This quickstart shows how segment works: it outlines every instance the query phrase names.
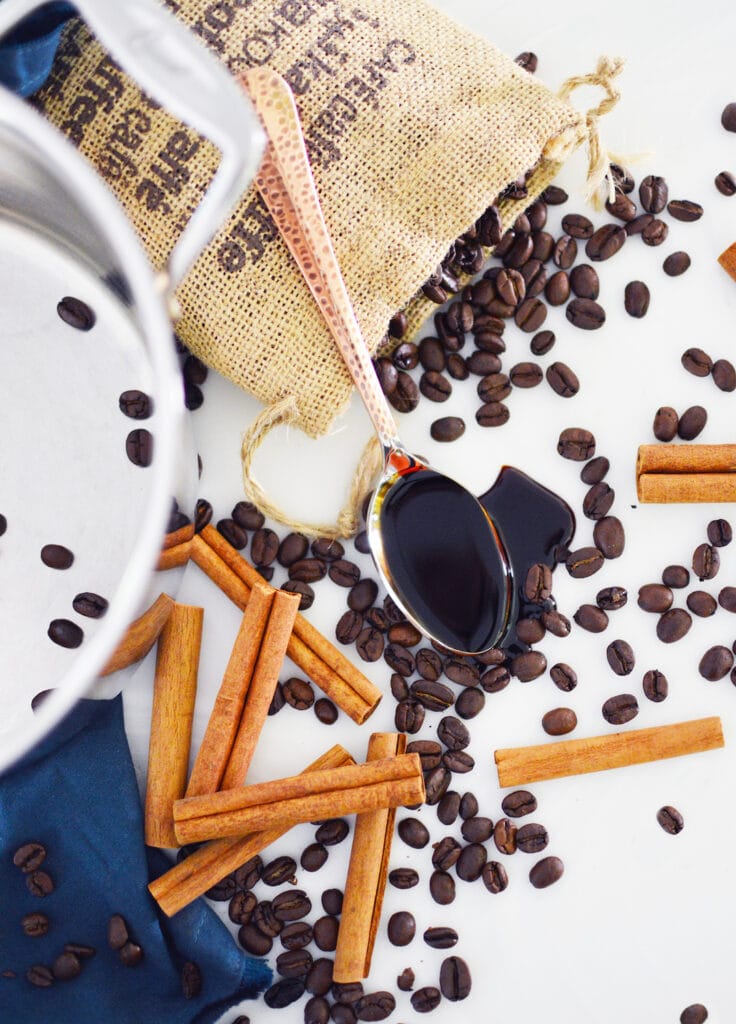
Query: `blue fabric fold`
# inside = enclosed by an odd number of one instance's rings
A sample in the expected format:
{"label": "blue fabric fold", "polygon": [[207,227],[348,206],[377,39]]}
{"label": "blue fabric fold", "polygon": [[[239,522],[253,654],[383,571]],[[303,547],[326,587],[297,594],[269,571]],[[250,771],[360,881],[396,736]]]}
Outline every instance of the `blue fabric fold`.
{"label": "blue fabric fold", "polygon": [[[170,865],[164,853],[144,846],[142,814],[135,774],[124,730],[122,704],[120,696],[110,701],[82,700],[54,732],[0,782],[0,1021],[15,1024],[171,1024],[214,1024],[231,1005],[257,994],[270,983],[271,971],[266,963],[243,955],[226,926],[201,898],[170,919],[160,913],[146,886]],[[51,965],[68,941],[93,946],[97,955],[83,962],[82,973],[71,981],[57,981],[49,988],[34,987],[25,976],[33,964]],[[40,842],[48,851],[42,867],[54,880],[55,890],[43,899],[29,894],[23,872],[13,864],[14,851],[30,840]],[[107,943],[107,924],[113,913],[124,916],[133,939],[144,949],[143,961],[138,967],[126,967]],[[180,968],[188,961],[198,965],[203,980],[200,995],[184,999]],[[20,923],[23,916],[36,910],[48,917],[50,928],[43,937],[26,937]]]}
{"label": "blue fabric fold", "polygon": [[0,44],[0,83],[22,96],[28,96],[43,85],[50,72],[64,24],[75,12],[71,3],[53,2],[45,5],[38,11],[26,19],[7,37]]}

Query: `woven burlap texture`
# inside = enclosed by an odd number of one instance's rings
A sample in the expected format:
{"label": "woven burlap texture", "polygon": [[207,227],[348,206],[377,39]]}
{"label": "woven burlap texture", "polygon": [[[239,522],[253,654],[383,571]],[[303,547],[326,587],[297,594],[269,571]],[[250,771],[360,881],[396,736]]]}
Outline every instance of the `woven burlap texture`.
{"label": "woven burlap texture", "polygon": [[[419,0],[363,0],[350,8],[325,0],[258,0],[223,3],[181,0],[171,6],[236,73],[256,64],[269,64],[286,77],[295,93],[326,218],[366,342],[373,352],[385,336],[388,319],[411,299],[457,235],[473,223],[502,188],[538,162],[551,140],[558,140],[558,160],[585,137],[584,117],[487,42]],[[352,384],[310,295],[281,240],[275,236],[259,197],[252,190],[193,268],[179,294],[183,314],[176,329],[185,344],[204,361],[268,405],[292,396],[298,412],[295,422],[311,436],[323,434],[351,396]],[[119,196],[144,243],[154,266],[162,268],[183,226],[215,171],[218,151],[151,104],[77,23],[67,31],[51,80],[38,99],[47,116],[78,144]]]}

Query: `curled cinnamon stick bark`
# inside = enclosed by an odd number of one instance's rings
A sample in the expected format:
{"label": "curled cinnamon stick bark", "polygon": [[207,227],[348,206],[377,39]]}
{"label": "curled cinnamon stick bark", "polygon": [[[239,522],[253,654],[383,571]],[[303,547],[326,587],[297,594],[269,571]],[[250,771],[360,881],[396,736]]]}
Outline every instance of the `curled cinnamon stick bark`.
{"label": "curled cinnamon stick bark", "polygon": [[736,279],[736,243],[732,243],[718,258],[718,262],[735,281]]}
{"label": "curled cinnamon stick bark", "polygon": [[190,558],[191,548],[191,541],[186,541],[177,545],[163,549],[160,554],[156,566],[157,571],[162,571],[187,564]]}
{"label": "curled cinnamon stick bark", "polygon": [[711,445],[701,444],[663,445],[641,445],[638,450],[636,473],[637,479],[637,493],[640,501],[646,503],[702,502],[736,501],[736,444]]}
{"label": "curled cinnamon stick bark", "polygon": [[365,764],[325,771],[320,771],[177,801],[174,810],[176,835],[180,844],[245,834],[252,832],[382,808],[423,803],[425,796],[420,757],[416,754],[402,754]]}
{"label": "curled cinnamon stick bark", "polygon": [[186,786],[202,631],[203,609],[175,603],[159,639],[155,674],[145,807],[145,840],[149,846],[170,847],[177,845],[173,824],[173,802],[183,796]]}
{"label": "curled cinnamon stick bark", "polygon": [[[230,873],[284,835],[289,825],[241,837],[221,839],[205,844],[150,884],[148,888],[165,914],[171,916],[200,896]],[[333,769],[355,764],[351,755],[341,745],[335,745],[308,766],[305,772]]]}
{"label": "curled cinnamon stick bark", "polygon": [[102,671],[100,676],[106,676],[131,665],[144,658],[152,648],[162,631],[175,603],[169,595],[162,593],[143,615],[134,621],[129,627],[115,651]]}
{"label": "curled cinnamon stick bark", "polygon": [[[368,976],[385,890],[396,812],[396,808],[384,808],[359,814],[356,819],[337,942],[333,975],[335,981],[340,983],[358,981]],[[371,761],[405,753],[407,735],[398,733],[378,733],[371,736],[368,747],[367,761]]]}

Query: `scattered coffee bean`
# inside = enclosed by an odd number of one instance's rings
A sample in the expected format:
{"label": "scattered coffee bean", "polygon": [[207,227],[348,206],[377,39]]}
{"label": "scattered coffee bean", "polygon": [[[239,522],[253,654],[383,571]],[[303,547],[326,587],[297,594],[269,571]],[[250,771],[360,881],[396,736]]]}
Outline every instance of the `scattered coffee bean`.
{"label": "scattered coffee bean", "polygon": [[548,735],[555,736],[565,735],[573,731],[577,725],[577,717],[574,711],[569,708],[556,708],[546,713],[542,719],[542,726],[544,730]]}
{"label": "scattered coffee bean", "polygon": [[309,872],[314,872],[322,868],[328,859],[328,852],[324,845],[317,843],[312,843],[305,848],[300,857],[300,865],[302,869]]}
{"label": "scattered coffee bean", "polygon": [[648,310],[650,301],[650,293],[646,284],[640,281],[634,281],[628,283],[625,288],[625,309],[628,314],[635,318],[641,318],[645,316]]}
{"label": "scattered coffee bean", "polygon": [[568,195],[566,191],[559,186],[549,185],[544,190],[541,197],[547,205],[561,205],[568,201]]}
{"label": "scattered coffee bean", "polygon": [[565,637],[569,635],[571,630],[571,624],[569,619],[554,608],[553,610],[543,611],[541,619],[543,625],[546,631],[557,637]]}
{"label": "scattered coffee bean", "polygon": [[413,1008],[417,1013],[425,1013],[433,1011],[441,1003],[441,993],[436,987],[430,986],[424,986],[413,993],[410,1000]]}
{"label": "scattered coffee bean", "polygon": [[589,259],[594,262],[607,260],[616,254],[626,242],[627,234],[623,227],[614,223],[608,223],[597,229],[586,243],[585,251]]}
{"label": "scattered coffee bean", "polygon": [[146,428],[140,428],[130,432],[127,436],[125,443],[125,448],[128,459],[136,466],[144,468],[150,466],[153,460],[153,436]]}
{"label": "scattered coffee bean", "polygon": [[305,982],[299,978],[285,978],[278,981],[265,991],[263,997],[264,1001],[269,1008],[280,1009],[290,1005],[302,996],[305,990]]}
{"label": "scattered coffee bean", "polygon": [[581,482],[591,485],[601,482],[608,473],[610,466],[609,460],[604,456],[597,456],[589,461],[582,469],[580,475]]}
{"label": "scattered coffee bean", "polygon": [[564,692],[571,692],[577,685],[577,675],[573,669],[568,665],[564,663],[558,663],[550,668],[550,676],[557,687]]}
{"label": "scattered coffee bean", "polygon": [[725,196],[731,196],[736,194],[736,177],[730,171],[722,171],[715,177],[715,183],[716,187],[721,194]]}
{"label": "scattered coffee bean", "polygon": [[649,175],[642,179],[639,189],[639,196],[642,207],[647,212],[653,214],[658,214],[664,210],[668,200],[668,187],[666,181],[663,177],[653,175]]}
{"label": "scattered coffee bean", "polygon": [[653,425],[653,431],[654,435],[658,440],[668,442],[674,439],[678,432],[679,422],[678,416],[674,408],[670,407],[660,407],[655,415]]}
{"label": "scattered coffee bean", "polygon": [[663,269],[668,276],[674,277],[679,276],[687,271],[691,264],[691,259],[688,253],[681,251],[677,251],[667,256],[663,263]]}
{"label": "scattered coffee bean", "polygon": [[136,967],[143,961],[143,950],[141,946],[132,941],[128,941],[123,946],[118,953],[119,958],[123,965],[129,967]]}
{"label": "scattered coffee bean", "polygon": [[701,581],[715,578],[720,568],[720,556],[717,548],[710,544],[705,543],[698,546],[693,553],[692,568],[694,573]]}
{"label": "scattered coffee bean", "polygon": [[390,403],[398,412],[405,413],[413,411],[419,403],[419,393],[417,385],[409,374],[402,370],[398,372],[395,387],[387,396]]}
{"label": "scattered coffee bean", "polygon": [[430,433],[433,440],[440,442],[450,442],[458,439],[465,431],[465,423],[462,418],[448,416],[436,420],[431,424]]}
{"label": "scattered coffee bean", "polygon": [[668,681],[664,674],[658,670],[648,670],[643,677],[643,691],[648,700],[658,703],[666,699],[668,692]]}
{"label": "scattered coffee bean", "polygon": [[70,326],[78,330],[86,332],[92,329],[96,322],[96,316],[93,310],[83,300],[70,296],[64,296],[57,305],[57,312],[60,318]]}
{"label": "scattered coffee bean", "polygon": [[565,564],[568,572],[573,578],[580,579],[589,577],[601,569],[604,564],[604,557],[600,550],[594,547],[584,547],[571,552],[567,556]]}
{"label": "scattered coffee bean", "polygon": [[654,216],[649,213],[643,213],[625,224],[625,230],[627,237],[642,234],[645,228],[649,226],[654,221]]}
{"label": "scattered coffee bean", "polygon": [[54,891],[54,884],[52,878],[47,872],[40,870],[36,870],[26,874],[25,878],[26,886],[31,895],[41,898],[48,896]]}
{"label": "scattered coffee bean", "polygon": [[616,725],[624,724],[635,718],[638,713],[638,703],[634,694],[620,694],[606,700],[602,707],[602,713],[604,718],[609,724]]}
{"label": "scattered coffee bean", "polygon": [[[592,486],[585,495],[583,502],[583,512],[586,517],[595,520],[599,520],[607,516],[615,498],[615,491],[604,481],[603,481]],[[623,538],[623,531],[621,527],[620,531],[621,539]],[[616,520],[620,529],[620,522]]]}
{"label": "scattered coffee bean", "polygon": [[562,457],[575,461],[585,461],[591,458],[595,453],[596,442],[592,432],[582,428],[567,428],[560,433],[557,445],[557,451]]}
{"label": "scattered coffee bean", "polygon": [[661,616],[658,622],[656,630],[658,638],[663,642],[668,643],[676,642],[684,637],[689,630],[692,624],[692,619],[688,612],[682,609],[670,609]]}
{"label": "scattered coffee bean", "polygon": [[587,604],[582,604],[572,616],[577,625],[589,632],[594,633],[600,633],[606,630],[609,623],[608,615],[605,610],[597,605]]}
{"label": "scattered coffee bean", "polygon": [[708,1012],[706,1008],[703,1004],[691,1004],[682,1011],[679,1019],[681,1024],[704,1024],[708,1017]]}
{"label": "scattered coffee bean", "polygon": [[18,867],[26,874],[36,871],[44,861],[46,857],[46,850],[44,846],[37,842],[30,842],[23,845],[14,852],[13,859],[14,866]]}
{"label": "scattered coffee bean", "polygon": [[521,851],[526,853],[533,854],[540,852],[548,846],[548,834],[546,829],[543,825],[536,823],[529,823],[520,827],[517,833],[517,848]]}
{"label": "scattered coffee bean", "polygon": [[238,940],[244,950],[254,956],[266,956],[271,950],[273,943],[272,938],[264,934],[255,925],[248,923],[240,928],[238,934]]}
{"label": "scattered coffee bean", "polygon": [[530,881],[533,886],[538,889],[545,888],[555,883],[561,878],[564,873],[564,864],[560,858],[553,856],[548,856],[537,862],[530,871],[529,876]]}
{"label": "scattered coffee bean", "polygon": [[494,842],[499,852],[509,855],[513,854],[516,849],[516,840],[517,828],[509,818],[501,818],[496,823],[494,827],[493,836]]}
{"label": "scattered coffee bean", "polygon": [[579,298],[594,301],[598,298],[600,287],[598,274],[594,268],[588,264],[582,264],[573,268],[570,273],[570,286],[573,293]]}
{"label": "scattered coffee bean", "polygon": [[485,698],[484,694],[481,690],[474,688],[467,688],[460,693],[455,702],[455,710],[458,716],[463,719],[468,720],[477,716],[483,708],[485,703]]}
{"label": "scattered coffee bean", "polygon": [[[597,520],[593,533],[594,544],[601,552],[606,559],[614,559],[620,557],[625,547],[625,533],[622,523],[617,517],[605,515]],[[609,489],[608,492],[600,492],[604,497],[604,506],[610,496],[612,502],[613,491]],[[604,483],[594,484],[588,494],[590,495],[594,488],[603,488],[608,486]]]}
{"label": "scattered coffee bean", "polygon": [[630,644],[624,640],[620,639],[616,639],[609,644],[606,651],[607,661],[614,673],[620,676],[628,675],[632,672],[635,665],[635,656]]}
{"label": "scattered coffee bean", "polygon": [[555,362],[548,367],[545,374],[547,381],[552,389],[559,395],[566,398],[571,397],[578,393],[580,387],[578,378],[572,370],[565,364],[561,362]]}
{"label": "scattered coffee bean", "polygon": [[704,591],[699,590],[691,592],[687,597],[686,600],[687,607],[691,612],[699,617],[704,618],[712,616],[717,611],[717,603],[714,597]]}
{"label": "scattered coffee bean", "polygon": [[248,923],[257,904],[257,900],[255,896],[252,892],[238,891],[233,896],[229,903],[228,914],[231,921],[236,924],[241,925]]}
{"label": "scattered coffee bean", "polygon": [[601,589],[596,596],[596,604],[602,609],[608,611],[614,611],[619,609],[626,605],[628,598],[628,594],[625,588],[617,586],[614,586]]}
{"label": "scattered coffee bean", "polygon": [[75,623],[66,619],[56,619],[51,621],[47,630],[47,634],[52,641],[62,647],[72,649],[79,647],[83,641],[84,637],[82,629]]}
{"label": "scattered coffee bean", "polygon": [[665,832],[674,835],[682,831],[684,827],[684,820],[680,812],[674,807],[668,805],[659,809],[657,813],[657,821]]}
{"label": "scattered coffee bean", "polygon": [[616,191],[614,201],[608,200],[605,205],[607,211],[613,216],[625,222],[631,222],[637,215],[636,207],[632,200],[623,192]]}
{"label": "scattered coffee bean", "polygon": [[460,957],[452,956],[445,959],[441,964],[439,979],[441,994],[451,1002],[464,1000],[470,993],[472,985],[470,970],[465,960]]}
{"label": "scattered coffee bean", "polygon": [[544,637],[546,630],[542,622],[541,618],[523,618],[517,620],[515,629],[517,638],[523,643],[531,645],[538,643]]}
{"label": "scattered coffee bean", "polygon": [[730,671],[734,664],[734,655],[728,647],[717,645],[707,650],[700,660],[698,671],[702,677],[710,681],[716,681],[725,677]]}
{"label": "scattered coffee bean", "polygon": [[604,309],[594,300],[582,298],[574,298],[566,308],[566,314],[568,321],[576,327],[586,330],[594,330],[600,328],[605,322],[606,317]]}
{"label": "scattered coffee bean", "polygon": [[537,801],[533,794],[525,790],[517,790],[504,797],[502,804],[502,808],[505,814],[511,817],[521,817],[534,812],[537,808]]}
{"label": "scattered coffee bean", "polygon": [[382,655],[384,648],[384,640],[382,634],[376,629],[372,627],[367,627],[360,632],[355,642],[356,649],[361,658],[369,663],[377,661]]}
{"label": "scattered coffee bean", "polygon": [[410,913],[406,911],[400,911],[391,915],[388,922],[387,929],[388,938],[391,943],[396,946],[407,946],[414,938],[416,930],[416,924],[414,916]]}
{"label": "scattered coffee bean", "polygon": [[264,526],[265,518],[253,503],[244,501],[240,501],[234,507],[232,511],[232,519],[242,530],[257,530]]}
{"label": "scattered coffee bean", "polygon": [[550,351],[555,342],[555,334],[551,331],[547,330],[543,330],[534,335],[530,343],[530,349],[533,354],[538,356],[543,355]]}
{"label": "scattered coffee bean", "polygon": [[509,666],[511,674],[520,680],[520,682],[529,682],[539,677],[546,671],[547,665],[546,657],[539,651],[530,651],[513,658]]}
{"label": "scattered coffee bean", "polygon": [[727,586],[721,589],[718,596],[718,604],[727,611],[734,613],[736,610],[736,587]]}
{"label": "scattered coffee bean", "polygon": [[719,389],[724,392],[730,393],[736,390],[736,369],[730,361],[725,359],[720,359],[715,361],[712,367],[711,374],[714,382]]}
{"label": "scattered coffee bean", "polygon": [[44,914],[38,913],[30,913],[25,915],[21,920],[21,926],[26,936],[33,937],[39,937],[44,935],[48,932],[49,926],[48,918]]}
{"label": "scattered coffee bean", "polygon": [[283,695],[286,703],[298,710],[304,710],[310,708],[314,702],[314,693],[311,684],[305,680],[294,677],[287,680],[282,686]]}
{"label": "scattered coffee bean", "polygon": [[448,790],[442,797],[437,806],[437,816],[439,821],[443,824],[447,826],[453,825],[458,816],[460,803],[460,794],[454,791]]}
{"label": "scattered coffee bean", "polygon": [[688,200],[670,200],[666,207],[668,212],[675,220],[686,222],[692,222],[700,219],[703,214],[703,207],[698,203]]}
{"label": "scattered coffee bean", "polygon": [[440,870],[446,871],[456,864],[460,856],[461,850],[461,845],[452,837],[446,836],[433,845],[432,863],[434,867]]}
{"label": "scattered coffee bean", "polygon": [[686,587],[689,583],[690,579],[690,574],[686,567],[679,565],[671,565],[666,567],[662,574],[662,579],[664,584],[670,587],[678,589]]}
{"label": "scattered coffee bean", "polygon": [[508,875],[503,865],[496,861],[489,861],[485,865],[481,876],[484,884],[490,893],[497,894],[505,890],[508,885]]}
{"label": "scattered coffee bean", "polygon": [[660,613],[667,611],[672,605],[674,595],[669,587],[662,584],[646,584],[639,589],[637,602],[639,607],[647,612]]}
{"label": "scattered coffee bean", "polygon": [[195,998],[200,994],[202,986],[202,977],[200,969],[197,964],[191,961],[186,961],[181,970],[182,993],[185,999],[190,999]]}
{"label": "scattered coffee bean", "polygon": [[667,224],[663,221],[655,218],[642,229],[641,236],[644,243],[650,246],[660,246],[667,238],[669,229]]}
{"label": "scattered coffee bean", "polygon": [[713,365],[711,357],[701,349],[697,348],[689,348],[682,355],[681,360],[683,367],[689,372],[695,376],[700,377],[707,377],[710,373]]}
{"label": "scattered coffee bean", "polygon": [[415,869],[409,868],[397,868],[389,872],[388,881],[396,888],[403,890],[415,887],[419,881],[419,876]]}
{"label": "scattered coffee bean", "polygon": [[680,418],[678,428],[678,436],[683,440],[689,441],[694,439],[701,433],[705,426],[707,421],[707,412],[702,406],[694,406],[687,409]]}
{"label": "scattered coffee bean", "polygon": [[430,877],[429,886],[431,895],[434,901],[440,905],[447,905],[453,902],[455,898],[455,884],[451,875],[444,871],[439,870],[435,870]]}
{"label": "scattered coffee bean", "polygon": [[37,987],[49,987],[53,985],[54,979],[51,969],[45,965],[32,965],[26,972],[26,977],[29,982]]}
{"label": "scattered coffee bean", "polygon": [[407,845],[415,849],[420,849],[426,846],[429,841],[429,832],[425,825],[417,818],[404,818],[399,822],[398,829],[398,833],[403,842]]}
{"label": "scattered coffee bean", "polygon": [[238,550],[242,550],[248,544],[248,535],[245,529],[240,526],[232,519],[225,518],[217,522],[217,530],[230,544]]}
{"label": "scattered coffee bean", "polygon": [[544,375],[542,369],[538,364],[531,362],[520,362],[512,367],[510,371],[510,380],[514,387],[523,389],[527,389],[535,387],[542,381]]}

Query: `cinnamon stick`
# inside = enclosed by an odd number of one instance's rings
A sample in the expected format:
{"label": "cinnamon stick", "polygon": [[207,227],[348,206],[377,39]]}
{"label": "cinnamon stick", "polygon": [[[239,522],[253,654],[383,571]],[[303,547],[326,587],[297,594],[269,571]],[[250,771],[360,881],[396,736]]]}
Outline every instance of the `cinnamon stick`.
{"label": "cinnamon stick", "polygon": [[724,745],[721,721],[717,716],[663,726],[525,747],[496,750],[494,755],[500,787],[518,786],[542,780],[578,775],[680,756],[715,749]]}
{"label": "cinnamon stick", "polygon": [[175,603],[159,639],[154,680],[153,703],[145,803],[145,841],[149,846],[172,847],[177,845],[173,823],[173,803],[185,793],[189,758],[203,620],[203,608]]}
{"label": "cinnamon stick", "polygon": [[215,791],[220,788],[227,768],[264,634],[271,610],[274,590],[264,583],[253,586],[236,638],[192,771],[186,791],[187,797]]}
{"label": "cinnamon stick", "polygon": [[105,676],[142,660],[149,652],[159,637],[175,604],[174,600],[163,592],[143,615],[134,621],[129,627],[120,643],[102,671],[100,676]]}
{"label": "cinnamon stick", "polygon": [[[340,983],[358,981],[368,976],[385,890],[396,813],[395,808],[383,808],[359,814],[356,819],[337,942],[333,975],[335,981]],[[371,736],[368,747],[367,760],[372,761],[404,753],[406,746],[406,735],[402,733],[378,733]]]}
{"label": "cinnamon stick", "polygon": [[165,548],[160,553],[156,566],[156,570],[161,571],[187,564],[190,558],[191,548],[191,541],[187,540],[177,545]]}
{"label": "cinnamon stick", "polygon": [[[381,691],[365,677],[359,669],[299,613],[287,649],[288,656],[350,717],[359,724],[365,721],[378,705],[382,696]],[[192,559],[237,606],[245,608],[250,587],[261,578],[255,569],[210,525],[192,540]]]}
{"label": "cinnamon stick", "polygon": [[[241,837],[216,840],[202,846],[149,885],[149,890],[163,911],[169,917],[203,894],[227,875],[281,837],[288,829],[289,825]],[[304,769],[305,773],[351,765],[355,763],[350,754],[340,745],[335,745]]]}
{"label": "cinnamon stick", "polygon": [[320,771],[179,800],[174,806],[175,830],[179,844],[220,838],[329,818],[381,808],[422,803],[425,795],[420,759],[417,754],[403,754],[373,762],[331,770]]}
{"label": "cinnamon stick", "polygon": [[718,258],[719,263],[734,280],[736,280],[736,241],[724,251]]}
{"label": "cinnamon stick", "polygon": [[194,524],[190,523],[181,527],[175,531],[172,531],[166,534],[162,546],[163,550],[175,547],[192,540],[195,532]]}
{"label": "cinnamon stick", "polygon": [[701,502],[736,501],[736,445],[677,444],[673,445],[643,445],[639,447],[636,466],[637,492],[640,501],[646,503]]}
{"label": "cinnamon stick", "polygon": [[648,473],[640,476],[637,481],[637,492],[640,503],[703,503],[732,502],[736,501],[736,473],[698,473],[694,474],[680,473]]}
{"label": "cinnamon stick", "polygon": [[[262,641],[251,683],[248,690],[244,709],[221,784],[222,790],[243,785],[272,700],[300,601],[300,595],[277,590],[273,598],[267,626]],[[255,592],[255,583],[250,596]]]}

